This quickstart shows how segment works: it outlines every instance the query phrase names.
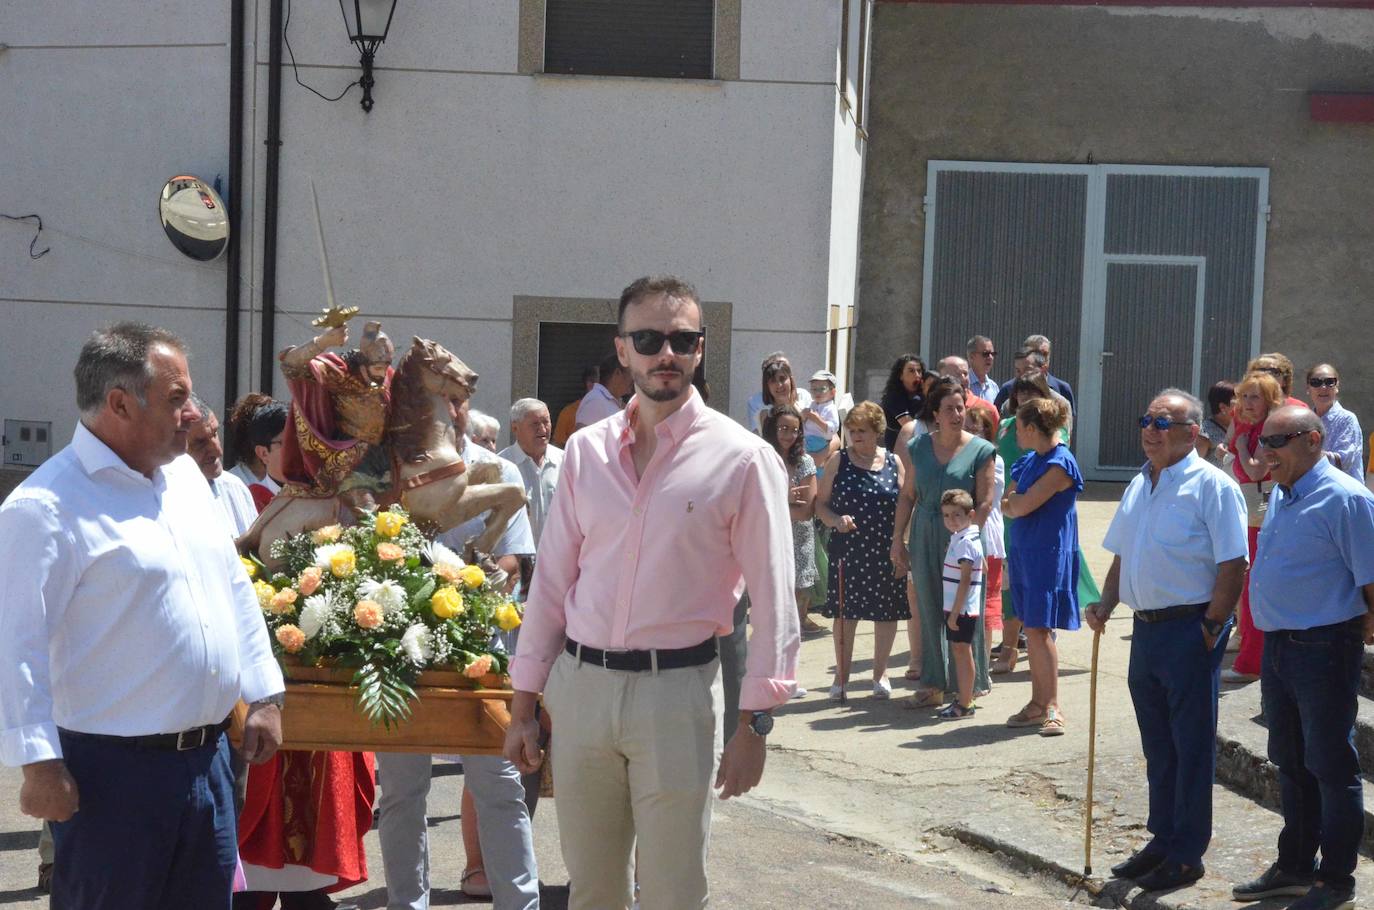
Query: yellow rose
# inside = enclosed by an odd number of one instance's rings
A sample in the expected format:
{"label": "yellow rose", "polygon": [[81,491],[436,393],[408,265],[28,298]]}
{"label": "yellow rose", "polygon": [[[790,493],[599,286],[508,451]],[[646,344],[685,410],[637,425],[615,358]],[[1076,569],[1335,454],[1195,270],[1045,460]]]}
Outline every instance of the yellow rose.
{"label": "yellow rose", "polygon": [[257,576],[257,565],[251,560],[245,557],[240,557],[240,561],[251,580]]}
{"label": "yellow rose", "polygon": [[356,571],[356,556],[351,547],[337,551],[329,557],[330,571],[335,577],[342,578],[351,576]]}
{"label": "yellow rose", "polygon": [[273,595],[270,601],[270,608],[272,612],[281,615],[295,612],[294,605],[297,599],[297,592],[290,588],[284,588]]}
{"label": "yellow rose", "polygon": [[277,628],[275,635],[276,639],[287,653],[298,653],[304,646],[306,640],[304,634],[297,626],[288,624]]}
{"label": "yellow rose", "polygon": [[521,625],[522,619],[519,611],[514,604],[509,602],[499,607],[495,612],[495,618],[500,629],[504,631],[511,631]]}
{"label": "yellow rose", "polygon": [[314,530],[311,534],[312,542],[318,545],[336,542],[340,537],[343,529],[340,525],[334,524]]}
{"label": "yellow rose", "polygon": [[253,586],[261,609],[269,609],[277,590],[269,583],[265,581],[256,581]]}
{"label": "yellow rose", "polygon": [[437,589],[430,599],[431,608],[437,618],[448,619],[462,615],[466,609],[460,593],[453,586],[447,586]]}
{"label": "yellow rose", "polygon": [[460,580],[467,589],[474,590],[481,587],[485,582],[486,578],[485,574],[480,567],[473,565],[466,565],[458,573]]}
{"label": "yellow rose", "polygon": [[375,524],[376,534],[381,537],[392,538],[397,536],[408,520],[404,515],[387,511],[378,513]]}

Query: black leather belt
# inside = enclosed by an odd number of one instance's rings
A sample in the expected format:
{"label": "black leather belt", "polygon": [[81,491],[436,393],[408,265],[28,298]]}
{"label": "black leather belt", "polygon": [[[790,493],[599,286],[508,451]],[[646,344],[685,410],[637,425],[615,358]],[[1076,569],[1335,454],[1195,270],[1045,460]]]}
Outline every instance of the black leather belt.
{"label": "black leather belt", "polygon": [[1164,622],[1189,617],[1196,617],[1209,606],[1208,602],[1199,604],[1187,604],[1152,610],[1135,611],[1134,616],[1137,620],[1148,623]]}
{"label": "black leather belt", "polygon": [[198,727],[178,733],[156,734],[128,737],[104,734],[97,734],[61,729],[61,732],[73,737],[150,750],[175,751],[187,751],[197,749],[215,742],[220,734],[230,727],[230,717],[219,723]]}
{"label": "black leather belt", "polygon": [[589,647],[568,639],[565,648],[568,653],[577,659],[579,664],[588,663],[612,670],[632,672],[672,669],[704,665],[717,657],[717,640],[713,637],[693,646],[676,649],[630,650],[605,650]]}

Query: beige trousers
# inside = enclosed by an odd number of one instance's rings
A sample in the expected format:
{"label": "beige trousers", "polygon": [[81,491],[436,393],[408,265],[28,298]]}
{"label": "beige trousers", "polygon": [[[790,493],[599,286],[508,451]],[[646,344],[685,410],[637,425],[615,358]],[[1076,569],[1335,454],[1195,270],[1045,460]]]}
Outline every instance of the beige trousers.
{"label": "beige trousers", "polygon": [[702,666],[650,672],[610,671],[563,653],[554,665],[544,693],[553,723],[553,779],[562,850],[571,883],[569,910],[626,910],[630,904],[632,875],[637,873],[642,910],[694,910],[708,905],[706,859],[711,817],[712,785],[722,741],[722,689],[717,659]]}

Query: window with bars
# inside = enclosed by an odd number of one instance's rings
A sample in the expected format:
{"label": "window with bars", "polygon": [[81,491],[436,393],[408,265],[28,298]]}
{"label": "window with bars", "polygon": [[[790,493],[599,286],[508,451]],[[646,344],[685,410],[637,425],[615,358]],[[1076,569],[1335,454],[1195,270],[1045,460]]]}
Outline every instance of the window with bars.
{"label": "window with bars", "polygon": [[545,73],[707,79],[713,78],[714,40],[714,0],[546,0],[544,69]]}

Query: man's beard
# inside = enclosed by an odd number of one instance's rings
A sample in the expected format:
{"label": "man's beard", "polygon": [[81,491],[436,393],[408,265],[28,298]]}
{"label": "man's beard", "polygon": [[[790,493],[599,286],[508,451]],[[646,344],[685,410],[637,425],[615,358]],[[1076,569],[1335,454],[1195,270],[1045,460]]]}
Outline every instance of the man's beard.
{"label": "man's beard", "polygon": [[[685,394],[690,387],[690,383],[683,383],[680,388],[664,387],[650,387],[650,383],[653,378],[652,374],[643,374],[632,370],[632,376],[637,392],[646,398],[658,402],[667,402],[675,400]],[[680,371],[676,371],[676,376],[680,379],[684,374]],[[654,372],[665,372],[660,369]]]}

